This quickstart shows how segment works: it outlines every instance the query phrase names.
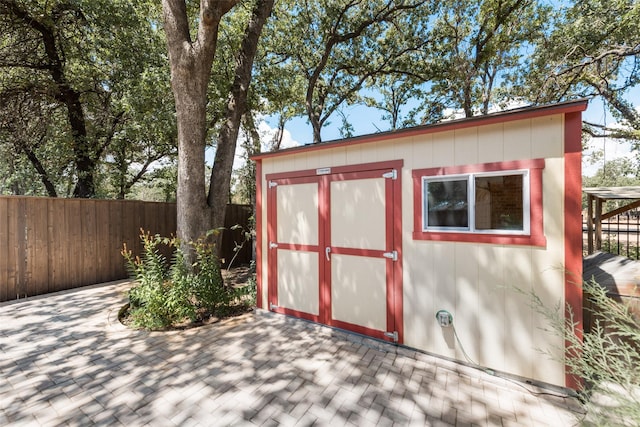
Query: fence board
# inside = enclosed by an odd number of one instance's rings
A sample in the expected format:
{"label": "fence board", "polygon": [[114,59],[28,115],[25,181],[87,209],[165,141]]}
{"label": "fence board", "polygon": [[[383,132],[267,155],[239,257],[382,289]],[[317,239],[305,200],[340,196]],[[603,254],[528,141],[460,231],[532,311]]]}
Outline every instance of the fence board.
{"label": "fence board", "polygon": [[96,210],[95,209],[96,221],[96,253],[95,257],[96,269],[96,282],[105,282],[111,280],[111,251],[109,250],[110,242],[110,233],[109,210],[108,202],[101,200],[95,202]]}
{"label": "fence board", "polygon": [[[249,228],[249,219],[252,214],[252,207],[249,205],[227,205],[225,220],[225,229],[222,236],[221,243],[221,259],[223,266],[227,267],[233,258],[233,266],[247,263],[251,261],[252,255],[251,242],[245,240],[244,234]],[[239,229],[233,230],[230,229],[238,224],[243,227]],[[236,244],[243,246],[236,253]]]}
{"label": "fence board", "polygon": [[[127,276],[127,272],[125,267],[124,260],[120,254],[121,251],[126,238],[122,224],[123,212],[123,201],[118,200],[110,203],[109,216],[109,220],[110,234],[108,238],[109,244],[108,248],[110,264],[110,269],[111,277],[118,278],[123,278]],[[129,245],[127,249],[131,249]]]}
{"label": "fence board", "polygon": [[69,245],[67,244],[68,228],[65,219],[65,204],[57,203],[53,200],[49,200],[48,213],[49,242],[48,247],[49,269],[49,290],[53,292],[66,289],[69,278],[67,258],[68,260]]}
{"label": "fence board", "polygon": [[37,295],[49,292],[49,272],[47,248],[48,224],[47,199],[33,199],[24,205],[25,211],[24,221],[26,233],[25,238],[26,257],[25,264],[25,294],[28,296]]}
{"label": "fence board", "polygon": [[[174,236],[176,232],[176,203],[159,203],[132,201],[40,198],[17,196],[1,196],[0,201],[0,302],[17,298],[78,287],[128,277],[121,251],[124,243],[136,255],[141,253],[140,229],[164,236]],[[231,205],[227,207],[228,226],[240,223],[246,227],[250,209]],[[223,250],[223,258],[230,260],[233,256],[233,240],[239,240],[238,236],[226,236],[231,243],[231,249]],[[249,262],[243,258],[233,263]],[[251,245],[246,243],[249,254]]]}
{"label": "fence board", "polygon": [[9,200],[0,198],[0,301],[5,301],[11,298],[9,291],[8,282],[8,272],[9,266],[8,264],[10,248],[8,238],[8,222]]}

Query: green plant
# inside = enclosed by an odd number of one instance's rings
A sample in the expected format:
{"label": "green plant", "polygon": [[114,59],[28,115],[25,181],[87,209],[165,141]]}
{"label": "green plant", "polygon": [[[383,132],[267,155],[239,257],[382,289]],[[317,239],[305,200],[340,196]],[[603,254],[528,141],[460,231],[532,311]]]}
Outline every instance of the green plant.
{"label": "green plant", "polygon": [[140,237],[142,242],[143,252],[141,257],[133,257],[132,253],[125,246],[122,253],[127,263],[131,275],[136,281],[136,285],[131,288],[129,292],[130,316],[134,326],[149,329],[158,329],[167,327],[177,323],[187,318],[192,320],[195,316],[195,310],[191,301],[191,293],[190,286],[182,269],[186,270],[183,262],[179,262],[183,256],[180,250],[175,250],[173,262],[169,263],[166,258],[159,250],[160,245],[165,245],[171,248],[176,246],[176,239],[163,238],[157,235],[153,236],[148,233],[142,232]]}
{"label": "green plant", "polygon": [[564,361],[572,373],[583,380],[583,388],[577,391],[586,411],[585,423],[602,426],[611,425],[640,425],[640,324],[639,314],[633,311],[631,304],[617,301],[607,295],[607,291],[592,280],[583,283],[583,291],[587,297],[586,301],[585,314],[592,319],[590,331],[581,337],[575,329],[574,315],[568,307],[568,317],[561,316],[560,305],[553,308],[544,305],[539,297],[532,293],[533,306],[548,320],[553,332],[565,338],[567,356]]}
{"label": "green plant", "polygon": [[[151,235],[143,231],[141,235],[143,250],[141,257],[135,257],[125,246],[122,252],[132,276],[137,282],[129,291],[129,316],[134,326],[146,329],[160,329],[174,326],[188,321],[203,320],[210,316],[225,317],[239,311],[244,311],[255,304],[255,284],[241,287],[224,286],[214,245],[206,240],[214,231],[210,232],[205,238],[189,244],[196,254],[196,262],[191,266],[186,265],[184,248],[178,239]],[[170,263],[159,249],[162,245],[174,250]]]}

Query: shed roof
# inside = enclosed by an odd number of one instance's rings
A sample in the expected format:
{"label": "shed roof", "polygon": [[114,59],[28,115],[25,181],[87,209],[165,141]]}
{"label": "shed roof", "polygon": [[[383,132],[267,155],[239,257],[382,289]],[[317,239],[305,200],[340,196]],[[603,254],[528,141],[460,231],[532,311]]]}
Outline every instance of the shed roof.
{"label": "shed roof", "polygon": [[629,200],[640,199],[640,186],[627,186],[625,187],[596,187],[584,188],[583,192],[598,199],[609,200],[622,200],[626,199]]}
{"label": "shed roof", "polygon": [[466,128],[476,126],[480,126],[558,114],[562,114],[585,111],[589,100],[583,99],[539,106],[529,106],[478,116],[471,117],[402,129],[382,132],[349,138],[305,145],[300,147],[289,148],[271,152],[261,152],[251,157],[255,160],[271,157],[280,156],[305,151],[312,151],[333,148],[339,145],[352,145],[376,142],[383,140],[413,136]]}

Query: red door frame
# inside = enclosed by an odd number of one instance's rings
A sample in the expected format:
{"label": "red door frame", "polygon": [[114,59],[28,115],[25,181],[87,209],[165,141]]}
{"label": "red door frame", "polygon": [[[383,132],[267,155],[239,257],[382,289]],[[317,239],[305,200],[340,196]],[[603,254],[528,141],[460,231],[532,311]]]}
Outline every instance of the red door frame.
{"label": "red door frame", "polygon": [[[331,311],[331,264],[325,260],[324,248],[330,246],[332,253],[372,256],[382,256],[383,251],[379,251],[334,247],[330,245],[330,182],[381,177],[381,173],[396,170],[396,177],[387,181],[385,188],[388,213],[392,214],[393,221],[387,221],[385,232],[388,252],[395,250],[397,254],[397,262],[387,258],[387,330],[397,332],[397,343],[404,343],[403,322],[402,255],[402,187],[401,176],[402,160],[390,161],[270,174],[265,176],[268,190],[267,225],[268,243],[274,242],[277,235],[277,207],[276,202],[277,186],[296,183],[318,182],[319,226],[319,241],[317,246],[289,245],[280,245],[274,250],[268,248],[268,306],[269,310],[302,318],[382,339],[394,340],[384,335],[384,331],[380,331],[332,319],[330,315]],[[314,315],[280,307],[271,309],[271,305],[277,300],[277,261],[272,257],[277,256],[277,249],[291,249],[318,252],[320,265],[319,278],[320,282],[319,315]],[[278,184],[271,189],[269,182]]]}
{"label": "red door frame", "polygon": [[[324,224],[319,217],[318,244],[314,245],[283,243],[279,242],[276,248],[269,245],[277,240],[277,188],[281,185],[288,185],[312,183],[318,183],[318,196],[319,202],[322,198],[321,193],[322,186],[318,177],[310,176],[303,176],[301,177],[292,177],[279,179],[267,177],[268,189],[267,197],[268,199],[267,224],[268,246],[268,305],[267,309],[279,313],[293,316],[316,322],[322,322],[322,284],[324,280],[323,273],[325,272],[320,267],[319,276],[319,288],[320,292],[319,299],[320,303],[319,310],[319,314],[306,313],[301,311],[283,307],[278,307],[276,303],[278,300],[278,291],[277,286],[273,286],[277,281],[278,270],[277,265],[278,250],[282,249],[289,250],[311,252],[316,252],[319,258],[319,265],[322,265],[322,257],[324,253],[322,242]],[[272,182],[278,185],[271,188],[269,183]]]}

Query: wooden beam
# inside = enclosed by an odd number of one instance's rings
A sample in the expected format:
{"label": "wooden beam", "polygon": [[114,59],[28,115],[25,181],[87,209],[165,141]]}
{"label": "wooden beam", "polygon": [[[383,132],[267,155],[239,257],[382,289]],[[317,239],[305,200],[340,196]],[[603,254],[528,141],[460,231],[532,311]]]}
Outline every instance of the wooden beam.
{"label": "wooden beam", "polygon": [[617,209],[614,210],[602,215],[602,220],[604,220],[620,214],[635,208],[640,207],[640,200],[638,200],[634,202]]}
{"label": "wooden beam", "polygon": [[603,200],[597,197],[596,202],[595,225],[595,250],[602,250],[602,214]]}

